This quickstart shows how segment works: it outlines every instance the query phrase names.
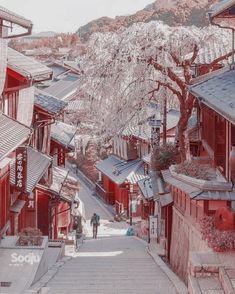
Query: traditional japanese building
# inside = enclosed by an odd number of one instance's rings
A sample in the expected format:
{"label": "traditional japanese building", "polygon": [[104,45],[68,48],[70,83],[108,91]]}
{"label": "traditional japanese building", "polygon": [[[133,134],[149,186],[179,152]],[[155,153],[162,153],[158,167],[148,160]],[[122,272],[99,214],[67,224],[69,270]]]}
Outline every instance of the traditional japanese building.
{"label": "traditional japanese building", "polygon": [[48,235],[52,238],[57,238],[62,236],[66,238],[71,227],[71,210],[72,204],[75,200],[78,187],[76,179],[69,176],[69,170],[68,170],[60,166],[65,166],[66,157],[68,152],[74,151],[74,142],[72,142],[77,129],[58,120],[59,119],[63,119],[63,113],[67,103],[40,90],[36,90],[34,116],[34,129],[36,130],[34,138],[34,143],[38,149],[51,156],[53,160],[53,164],[50,169],[48,178],[43,182],[38,185],[38,211],[37,216],[38,220],[38,228],[46,235]]}
{"label": "traditional japanese building", "polygon": [[[129,216],[129,208],[132,202],[132,213],[134,217],[138,216],[145,220],[147,220],[149,216],[154,214],[154,209],[155,205],[153,195],[148,195],[148,191],[144,191],[139,188],[147,184],[151,185],[150,177],[148,175],[150,168],[150,155],[151,127],[150,127],[147,119],[157,113],[160,117],[160,112],[154,108],[146,107],[136,116],[133,119],[121,133],[113,139],[113,154],[106,159],[98,163],[96,166],[99,172],[99,179],[96,185],[96,191],[104,200],[106,202],[115,206],[115,210],[117,214],[124,212]],[[168,111],[167,116],[166,137],[168,142],[174,142],[177,124],[179,119],[179,111],[172,109]],[[162,126],[160,132],[161,140],[163,137],[163,127]]]}
{"label": "traditional japanese building", "polygon": [[[2,234],[9,234],[16,235],[25,227],[39,228],[44,234],[56,239],[61,228],[66,232],[66,236],[71,225],[71,207],[78,189],[76,179],[69,179],[68,171],[62,171],[67,174],[61,178],[58,177],[58,171],[53,166],[53,157],[58,156],[57,165],[64,165],[67,152],[74,151],[74,145],[71,141],[75,134],[76,130],[70,126],[58,121],[63,119],[64,109],[68,104],[51,95],[43,92],[35,88],[36,84],[52,79],[51,69],[30,58],[8,47],[5,83],[2,95],[1,104],[1,136],[2,159],[1,176],[0,186],[2,191],[0,205],[2,213],[0,230]],[[70,185],[70,189],[65,188],[65,182]],[[52,124],[57,125],[52,131]],[[54,134],[55,140],[51,139]]]}
{"label": "traditional japanese building", "polygon": [[[227,231],[233,231],[235,228],[235,196],[232,157],[235,141],[235,112],[233,108],[234,100],[234,81],[235,77],[234,64],[230,66],[202,76],[193,81],[193,85],[189,87],[189,91],[197,98],[197,106],[199,133],[200,142],[197,156],[192,156],[192,161],[190,164],[196,167],[192,173],[188,173],[181,169],[173,166],[168,170],[162,172],[165,181],[168,185],[174,201],[172,209],[172,224],[167,224],[170,228],[169,233],[165,235],[167,239],[166,246],[166,254],[174,270],[187,282],[188,276],[188,267],[190,252],[209,252],[212,250],[206,241],[202,239],[202,228],[201,224],[202,218],[207,218],[212,217],[212,221],[215,229],[222,234]],[[220,25],[227,21],[227,25],[233,23],[235,1],[221,1],[210,13],[211,20],[213,24],[218,21]],[[222,244],[216,244],[218,250],[222,250],[226,241]]]}

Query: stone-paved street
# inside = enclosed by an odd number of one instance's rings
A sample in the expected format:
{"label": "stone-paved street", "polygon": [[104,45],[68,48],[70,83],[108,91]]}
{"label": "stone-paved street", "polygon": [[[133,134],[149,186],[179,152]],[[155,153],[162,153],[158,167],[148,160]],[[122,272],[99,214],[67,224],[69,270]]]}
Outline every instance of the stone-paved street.
{"label": "stone-paved street", "polygon": [[[68,246],[66,251],[68,255],[72,255],[72,258],[62,267],[51,281],[47,285],[50,294],[60,294],[64,293],[69,294],[127,294],[152,294],[156,293],[161,294],[172,294],[177,292],[171,282],[168,278],[155,263],[151,257],[147,253],[145,244],[134,237],[128,237],[124,235],[127,227],[125,223],[108,222],[112,217],[108,211],[92,196],[90,190],[83,184],[80,193],[80,197],[84,203],[85,207],[87,222],[86,224],[88,233],[86,240],[78,253],[74,253],[72,246]],[[89,225],[89,219],[93,212],[97,212],[101,217],[101,224],[99,232],[98,239],[94,240],[91,237],[91,229]]]}

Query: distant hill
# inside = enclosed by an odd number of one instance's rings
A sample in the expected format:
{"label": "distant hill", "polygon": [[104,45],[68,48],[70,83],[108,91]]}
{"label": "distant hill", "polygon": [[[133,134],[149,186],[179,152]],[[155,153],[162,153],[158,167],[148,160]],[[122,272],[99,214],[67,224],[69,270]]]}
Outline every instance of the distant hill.
{"label": "distant hill", "polygon": [[121,26],[128,27],[137,22],[149,22],[153,20],[161,20],[167,24],[172,26],[179,25],[183,25],[187,26],[191,25],[195,25],[199,27],[208,25],[209,22],[206,16],[206,13],[211,5],[216,2],[219,2],[216,0],[157,0],[143,9],[139,11],[132,15],[124,16],[118,16],[114,18],[104,17],[94,20],[83,26],[78,29],[76,33],[77,33],[82,41],[86,41],[92,33],[97,32],[101,32],[114,31],[118,30]]}

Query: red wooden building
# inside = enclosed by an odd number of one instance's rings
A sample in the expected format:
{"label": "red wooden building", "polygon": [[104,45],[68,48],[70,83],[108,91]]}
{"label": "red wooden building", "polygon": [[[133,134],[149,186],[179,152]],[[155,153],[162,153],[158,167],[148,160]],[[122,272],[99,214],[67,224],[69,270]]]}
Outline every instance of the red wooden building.
{"label": "red wooden building", "polygon": [[[143,220],[147,220],[149,216],[154,214],[155,203],[152,195],[148,195],[148,192],[145,193],[145,189],[141,190],[142,186],[148,183],[151,185],[151,181],[148,175],[150,168],[150,151],[151,129],[148,123],[147,118],[157,113],[160,116],[159,110],[155,108],[146,107],[139,113],[121,133],[121,134],[113,139],[113,155],[97,164],[96,167],[99,172],[99,179],[96,185],[96,191],[106,202],[115,206],[116,213],[118,214],[124,211],[129,215],[129,208],[131,202],[134,213],[133,215],[141,217]],[[179,119],[179,111],[172,109],[168,111],[167,118],[167,123],[166,127],[167,131],[167,141],[174,142],[177,124]],[[130,186],[134,184],[134,191],[130,193]],[[163,137],[163,128],[161,128],[160,136]]]}
{"label": "red wooden building", "polygon": [[67,103],[40,90],[36,90],[35,100],[34,121],[35,136],[34,137],[34,144],[43,151],[51,156],[53,163],[49,173],[49,177],[38,185],[38,207],[39,205],[37,216],[38,220],[38,228],[46,235],[48,235],[52,238],[57,238],[61,236],[66,237],[71,227],[71,210],[72,204],[75,198],[78,187],[76,179],[69,176],[69,171],[59,166],[64,166],[68,152],[74,151],[74,145],[72,141],[77,130],[71,126],[57,120],[59,119],[63,119],[63,111],[67,104]]}
{"label": "red wooden building", "polygon": [[[203,76],[196,79],[193,85],[189,87],[189,91],[197,98],[197,106],[199,133],[200,142],[197,157],[192,157],[192,164],[197,163],[202,169],[203,165],[207,172],[206,178],[200,179],[180,173],[175,172],[175,167],[172,167],[167,171],[162,172],[165,181],[169,186],[171,194],[174,200],[174,204],[172,208],[172,222],[167,224],[170,229],[166,235],[166,254],[174,270],[187,282],[189,253],[191,251],[209,251],[211,250],[201,236],[201,227],[200,222],[202,218],[208,216],[214,216],[214,224],[216,229],[223,231],[235,229],[235,212],[234,167],[230,158],[231,152],[235,143],[235,122],[234,99],[234,89],[235,71],[233,65],[229,67]],[[235,5],[234,1],[225,1],[218,4],[211,13],[212,22],[226,23],[232,25],[233,23]]]}
{"label": "red wooden building", "polygon": [[[34,60],[29,58],[10,48],[8,50],[7,73],[1,103],[1,108],[4,114],[1,114],[1,140],[2,156],[1,160],[0,201],[1,213],[0,218],[1,228],[1,234],[17,234],[22,228],[29,227],[35,227],[40,229],[44,234],[54,238],[58,237],[59,228],[68,233],[71,220],[71,207],[76,195],[78,188],[76,180],[68,177],[68,171],[66,171],[66,176],[62,177],[56,187],[55,183],[59,180],[58,174],[53,168],[53,159],[54,153],[50,156],[51,150],[54,150],[54,143],[51,139],[51,124],[61,125],[55,121],[63,118],[63,110],[67,104],[52,96],[39,91],[33,86],[38,83],[50,79],[53,74],[50,69]],[[72,135],[68,132],[72,129],[68,125],[66,131],[61,137],[66,137],[64,141],[56,141],[62,151],[61,156],[65,162],[66,153],[74,149],[66,135],[73,138],[75,133],[74,128]],[[67,125],[62,123],[64,128]],[[69,142],[66,146],[67,139]]]}

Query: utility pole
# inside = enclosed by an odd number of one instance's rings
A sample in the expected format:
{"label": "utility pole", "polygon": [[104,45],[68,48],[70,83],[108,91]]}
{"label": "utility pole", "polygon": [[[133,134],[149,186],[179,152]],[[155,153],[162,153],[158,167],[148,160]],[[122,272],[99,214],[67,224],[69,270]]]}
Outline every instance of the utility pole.
{"label": "utility pole", "polygon": [[130,184],[129,187],[129,213],[130,221],[130,225],[131,227],[133,222],[132,219],[132,213],[133,215],[132,208],[132,197],[134,190],[133,184]]}
{"label": "utility pole", "polygon": [[158,237],[159,239],[160,233],[160,215],[159,194],[158,181],[160,174],[160,173],[157,168],[157,158],[159,150],[160,142],[160,134],[161,120],[156,119],[155,116],[154,116],[149,119],[149,124],[151,128],[151,158],[150,173],[154,198],[157,199],[157,203],[158,219],[158,223],[157,227]]}
{"label": "utility pole", "polygon": [[163,100],[163,143],[164,147],[166,145],[167,137],[167,91],[166,87],[164,87]]}

